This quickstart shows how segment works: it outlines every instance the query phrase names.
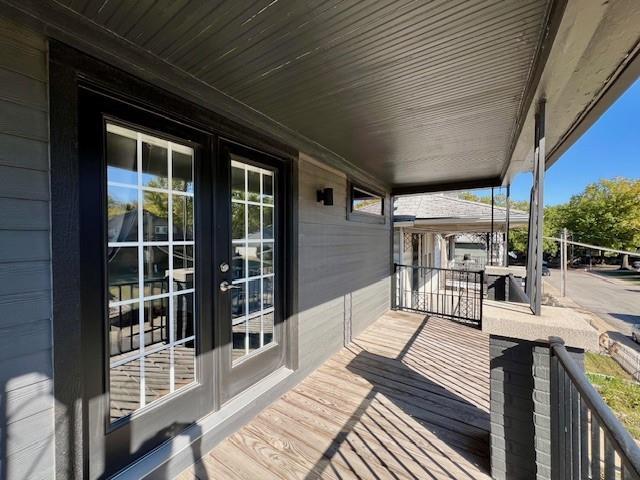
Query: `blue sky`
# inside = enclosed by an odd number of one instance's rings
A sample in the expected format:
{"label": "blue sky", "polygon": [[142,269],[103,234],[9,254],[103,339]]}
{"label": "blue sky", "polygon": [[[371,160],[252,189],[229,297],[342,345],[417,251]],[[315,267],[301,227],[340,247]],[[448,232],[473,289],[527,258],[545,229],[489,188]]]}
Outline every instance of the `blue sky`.
{"label": "blue sky", "polygon": [[[636,179],[640,178],[640,78],[581,136],[546,173],[544,194],[546,206],[567,202],[572,195],[579,193],[589,184],[604,178],[610,178],[622,176]],[[512,198],[516,200],[528,200],[532,182],[532,174],[527,172],[520,174],[515,178],[511,188]],[[481,195],[490,195],[490,190],[482,190],[475,193]]]}
{"label": "blue sky", "polygon": [[[546,206],[567,202],[573,194],[580,193],[588,184],[596,182],[600,179],[622,176],[632,178],[640,178],[640,79],[634,83],[546,173],[544,194]],[[512,184],[512,198],[519,200],[528,200],[531,186],[531,173],[519,174]]]}

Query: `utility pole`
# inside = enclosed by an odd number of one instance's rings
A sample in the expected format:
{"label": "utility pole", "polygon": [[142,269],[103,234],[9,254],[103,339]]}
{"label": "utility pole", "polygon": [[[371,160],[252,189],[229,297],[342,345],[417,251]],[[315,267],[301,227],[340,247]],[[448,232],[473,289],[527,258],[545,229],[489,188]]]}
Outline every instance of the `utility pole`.
{"label": "utility pole", "polygon": [[566,289],[567,267],[567,230],[565,227],[562,232],[561,243],[560,247],[561,249],[561,289],[561,297],[566,297]]}

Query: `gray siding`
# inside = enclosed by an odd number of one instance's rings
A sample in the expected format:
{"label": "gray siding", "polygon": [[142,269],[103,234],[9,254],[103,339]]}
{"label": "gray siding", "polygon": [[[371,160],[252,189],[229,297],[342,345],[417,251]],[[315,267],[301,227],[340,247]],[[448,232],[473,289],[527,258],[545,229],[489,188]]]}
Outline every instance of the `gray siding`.
{"label": "gray siding", "polygon": [[51,478],[53,474],[53,422],[50,278],[48,121],[46,42],[44,38],[0,18],[0,366],[0,478],[16,479],[33,478]]}
{"label": "gray siding", "polygon": [[[46,39],[0,18],[0,396],[0,479],[53,478],[54,450],[53,384],[52,367],[50,234],[49,195],[47,52]],[[387,220],[385,225],[348,221],[346,213],[347,179],[344,175],[303,156],[299,165],[299,318],[299,371],[273,392],[291,386],[378,318],[390,307],[390,204],[386,202]],[[325,187],[334,188],[334,206],[325,207],[315,201],[316,190]]]}
{"label": "gray siding", "polygon": [[[386,202],[387,220],[385,225],[348,221],[346,217],[347,201],[347,177],[314,161],[302,154],[299,165],[299,316],[299,362],[303,373],[316,367],[344,344],[346,327],[346,337],[355,336],[373,322],[390,307],[390,226],[388,197]],[[325,206],[316,201],[316,190],[328,187],[333,188],[334,206]]]}

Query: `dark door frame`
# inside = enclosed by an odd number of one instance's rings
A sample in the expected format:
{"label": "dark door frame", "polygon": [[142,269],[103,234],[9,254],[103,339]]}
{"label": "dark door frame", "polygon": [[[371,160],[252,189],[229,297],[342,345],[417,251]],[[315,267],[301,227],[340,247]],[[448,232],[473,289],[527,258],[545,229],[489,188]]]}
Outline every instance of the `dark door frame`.
{"label": "dark door frame", "polygon": [[[52,279],[54,362],[54,384],[56,428],[55,442],[56,475],[66,478],[84,478],[105,476],[90,472],[89,465],[95,452],[90,452],[88,439],[93,435],[87,405],[90,400],[84,378],[95,374],[91,360],[96,355],[83,340],[88,333],[81,320],[86,310],[84,281],[91,266],[81,260],[83,233],[80,217],[82,190],[88,188],[79,150],[79,119],[81,86],[99,92],[104,96],[126,102],[148,115],[166,118],[209,136],[212,155],[217,155],[216,146],[220,137],[279,159],[288,179],[288,195],[285,202],[285,254],[287,258],[297,259],[297,151],[281,143],[172,94],[56,41],[50,41],[50,114]],[[295,261],[284,264],[284,317],[286,321],[286,337],[289,344],[285,358],[286,368],[297,370],[297,265]],[[214,410],[218,409],[222,401],[219,385],[215,389]]]}
{"label": "dark door frame", "polygon": [[[218,322],[216,331],[218,340],[220,375],[220,401],[224,403],[280,366],[285,365],[289,347],[289,340],[285,338],[284,322],[286,282],[287,273],[286,268],[287,210],[286,199],[290,194],[290,183],[289,174],[279,158],[247,147],[219,137],[218,148],[217,177],[228,180],[223,187],[217,190],[220,218],[216,225],[220,232],[218,237],[229,238],[229,243],[219,242],[219,247],[215,253],[214,289],[223,281],[232,282],[231,271],[223,273],[216,266],[227,259],[231,259],[232,251],[231,233],[229,229],[231,222],[231,190],[230,186],[231,168],[231,155],[235,154],[251,165],[275,170],[276,178],[274,196],[274,236],[275,240],[274,251],[275,286],[274,305],[274,343],[257,352],[233,366],[231,360],[231,346],[232,338],[231,323],[224,321]],[[223,319],[231,319],[229,296],[223,294],[217,304],[217,317]]]}
{"label": "dark door frame", "polygon": [[[213,391],[213,325],[208,320],[213,307],[211,271],[198,266],[212,263],[211,234],[212,202],[211,135],[170,121],[126,103],[80,87],[79,103],[80,207],[79,216],[82,245],[79,253],[81,273],[82,343],[88,350],[82,361],[85,398],[90,399],[87,409],[90,475],[103,470],[109,476],[130,463],[131,459],[152,450],[155,444],[167,439],[214,408]],[[196,304],[196,384],[166,397],[140,411],[111,423],[109,417],[109,391],[106,382],[110,375],[109,354],[105,349],[108,332],[104,320],[107,314],[107,300],[105,296],[107,281],[105,268],[107,253],[105,242],[107,225],[106,204],[106,175],[104,133],[107,122],[124,126],[189,145],[194,148],[195,158],[195,244],[197,265],[195,270]]]}

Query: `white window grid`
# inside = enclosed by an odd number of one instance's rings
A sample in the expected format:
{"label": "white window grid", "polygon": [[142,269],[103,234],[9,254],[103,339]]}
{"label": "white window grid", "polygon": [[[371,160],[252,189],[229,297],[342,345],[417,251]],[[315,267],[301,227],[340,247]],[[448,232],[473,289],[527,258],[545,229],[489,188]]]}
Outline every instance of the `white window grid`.
{"label": "white window grid", "polygon": [[[264,308],[264,279],[272,278],[272,299],[275,298],[275,267],[276,263],[275,240],[275,232],[273,228],[275,224],[275,176],[272,171],[264,169],[243,162],[232,160],[231,166],[244,171],[244,199],[232,198],[232,203],[244,205],[244,238],[232,240],[232,245],[239,245],[245,248],[244,263],[244,277],[231,281],[235,285],[242,285],[244,290],[244,315],[239,316],[232,319],[232,327],[244,323],[245,331],[244,355],[234,361],[239,361],[246,355],[250,353],[249,336],[249,327],[250,321],[260,316],[260,347],[252,352],[258,351],[265,347],[275,340],[273,334],[270,343],[264,343],[265,331],[264,317],[275,311],[274,305]],[[260,207],[260,237],[255,239],[248,239],[249,219],[249,205],[254,205]],[[249,285],[251,281],[260,281],[260,308],[256,311],[249,313]],[[248,250],[250,246],[257,246],[260,250],[260,275],[249,276],[249,259]],[[259,201],[249,200],[248,171],[258,172],[260,184]],[[272,238],[264,239],[264,214],[265,208],[271,208]],[[264,274],[264,245],[271,245],[272,256],[271,260],[273,273]],[[265,176],[271,176],[272,182],[271,203],[264,203],[265,195],[263,189]]]}
{"label": "white window grid", "polygon": [[[193,263],[195,268],[195,241],[173,241],[173,201],[174,195],[194,198],[194,193],[174,190],[172,173],[173,165],[172,153],[175,151],[190,155],[192,159],[192,182],[193,180],[193,163],[194,153],[192,148],[161,139],[109,123],[106,131],[136,140],[136,154],[137,184],[130,184],[121,182],[107,181],[108,186],[127,188],[137,191],[137,200],[138,242],[107,242],[109,248],[128,247],[136,247],[138,251],[138,298],[109,302],[109,308],[138,303],[138,325],[139,349],[109,363],[111,369],[139,360],[140,377],[139,390],[139,410],[147,405],[146,396],[145,358],[166,349],[169,353],[169,385],[170,393],[175,393],[175,367],[174,348],[195,340],[195,335],[176,340],[174,329],[174,299],[184,295],[193,294],[193,300],[195,305],[195,288],[191,288],[174,291],[173,246],[192,246],[194,253]],[[144,241],[144,192],[166,193],[168,197],[168,241]],[[144,266],[144,248],[154,246],[163,246],[168,248],[169,273],[167,293],[145,296]],[[145,312],[144,303],[163,298],[168,298],[168,317],[169,342],[148,348],[145,344],[144,318]],[[167,149],[167,189],[143,185],[142,156],[142,142],[160,146]],[[182,386],[177,390],[183,390],[196,381],[195,354],[194,357],[194,381]],[[193,227],[195,235],[195,216],[193,216]],[[194,318],[195,321],[195,309],[192,305]],[[159,398],[148,403],[156,402]],[[196,206],[192,203],[192,209]]]}

